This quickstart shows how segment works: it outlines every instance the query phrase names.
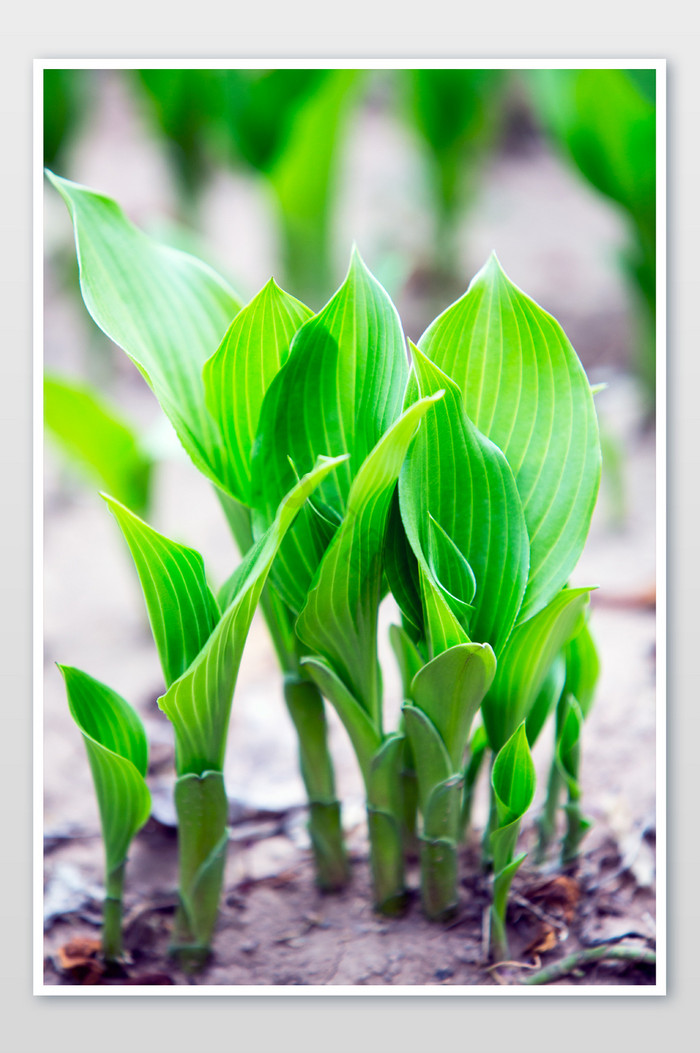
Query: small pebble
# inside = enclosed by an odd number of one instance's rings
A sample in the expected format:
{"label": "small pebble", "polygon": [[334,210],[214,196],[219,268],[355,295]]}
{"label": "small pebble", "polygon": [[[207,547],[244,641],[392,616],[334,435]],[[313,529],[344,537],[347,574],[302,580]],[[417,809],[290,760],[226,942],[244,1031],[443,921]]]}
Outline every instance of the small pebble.
{"label": "small pebble", "polygon": [[445,980],[454,976],[454,970],[449,967],[444,967],[436,969],[434,974],[435,978],[439,981]]}

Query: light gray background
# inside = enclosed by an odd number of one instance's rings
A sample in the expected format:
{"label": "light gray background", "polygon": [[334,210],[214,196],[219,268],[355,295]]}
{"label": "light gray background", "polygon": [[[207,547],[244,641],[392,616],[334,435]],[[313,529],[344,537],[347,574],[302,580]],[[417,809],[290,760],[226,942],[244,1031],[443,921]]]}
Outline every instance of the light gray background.
{"label": "light gray background", "polygon": [[[0,293],[0,455],[3,481],[0,634],[0,995],[3,1037],[12,1053],[166,1050],[175,1053],[205,1046],[257,1053],[419,1051],[442,1048],[603,1053],[617,1049],[685,1053],[697,1048],[697,1009],[700,987],[700,936],[698,890],[700,827],[693,784],[700,776],[697,745],[700,735],[696,595],[700,592],[695,552],[700,503],[697,393],[700,379],[699,267],[700,223],[700,49],[690,4],[675,0],[645,11],[608,0],[563,5],[557,0],[503,0],[486,15],[453,0],[434,0],[412,15],[404,4],[356,0],[351,5],[305,0],[239,6],[202,0],[186,7],[140,0],[66,0],[62,3],[12,4],[4,14],[0,60]],[[31,272],[32,226],[31,125],[32,60],[36,57],[375,57],[664,58],[668,59],[669,509],[669,996],[661,997],[414,998],[382,997],[130,998],[34,998],[31,993]]]}

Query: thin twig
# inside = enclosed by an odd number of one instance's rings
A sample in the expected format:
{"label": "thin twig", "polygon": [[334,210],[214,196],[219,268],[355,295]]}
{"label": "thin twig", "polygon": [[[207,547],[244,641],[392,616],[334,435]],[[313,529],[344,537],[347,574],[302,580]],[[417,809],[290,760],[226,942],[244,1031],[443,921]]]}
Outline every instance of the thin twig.
{"label": "thin twig", "polygon": [[558,919],[547,913],[526,898],[516,893],[511,893],[510,900],[520,906],[551,927],[558,931],[567,931],[567,925],[563,921]]}
{"label": "thin twig", "polygon": [[521,980],[521,984],[532,985],[548,984],[571,973],[582,966],[605,959],[628,961],[646,965],[656,965],[656,952],[651,950],[617,946],[603,945],[574,953]]}

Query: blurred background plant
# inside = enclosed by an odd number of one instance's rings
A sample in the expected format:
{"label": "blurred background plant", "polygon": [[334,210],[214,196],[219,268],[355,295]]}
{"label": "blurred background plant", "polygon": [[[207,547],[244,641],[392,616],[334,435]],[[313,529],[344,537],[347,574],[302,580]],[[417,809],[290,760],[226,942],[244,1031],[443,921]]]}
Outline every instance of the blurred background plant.
{"label": "blurred background plant", "polygon": [[644,386],[650,409],[654,406],[655,392],[656,252],[656,94],[655,71],[646,69],[543,69],[529,71],[525,80],[539,118],[552,139],[588,182],[622,209],[631,233],[620,262],[635,287],[635,366]]}

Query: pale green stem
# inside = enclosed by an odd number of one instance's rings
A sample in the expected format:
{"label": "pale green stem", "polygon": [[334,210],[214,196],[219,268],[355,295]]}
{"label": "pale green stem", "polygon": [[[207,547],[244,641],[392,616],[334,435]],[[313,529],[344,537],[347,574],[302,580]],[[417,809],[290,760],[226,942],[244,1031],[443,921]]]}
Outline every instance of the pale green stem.
{"label": "pale green stem", "polygon": [[126,861],[107,875],[106,884],[106,892],[103,909],[102,947],[104,958],[108,961],[113,961],[119,959],[123,953],[122,934],[122,902],[125,865]]}

